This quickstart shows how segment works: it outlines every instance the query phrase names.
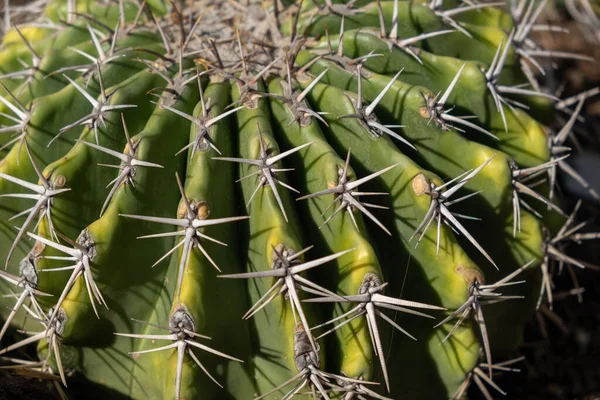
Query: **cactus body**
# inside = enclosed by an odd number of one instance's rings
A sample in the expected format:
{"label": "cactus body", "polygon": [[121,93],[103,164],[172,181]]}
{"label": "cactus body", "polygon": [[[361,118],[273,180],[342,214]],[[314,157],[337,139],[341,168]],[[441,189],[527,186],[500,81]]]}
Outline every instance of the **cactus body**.
{"label": "cactus body", "polygon": [[[579,235],[555,198],[556,170],[565,170],[566,141],[583,99],[562,131],[549,131],[557,98],[541,89],[522,59],[545,56],[542,49],[527,47],[527,24],[540,10],[532,5],[525,11],[482,6],[400,1],[312,2],[293,4],[242,2],[146,3],[51,0],[34,18],[6,30],[0,54],[2,157],[0,164],[0,251],[8,269],[1,276],[3,309],[2,350],[14,362],[60,378],[50,382],[61,396],[73,375],[95,388],[91,398],[179,399],[384,398],[431,399],[461,397],[472,380],[491,383],[494,362],[512,356],[522,341],[523,328],[538,305],[552,303],[551,261],[582,266],[562,253],[562,243]],[[36,341],[39,363],[20,360],[17,353]],[[531,176],[549,175],[549,185],[532,185]],[[14,328],[34,333],[26,339],[14,334]]]}

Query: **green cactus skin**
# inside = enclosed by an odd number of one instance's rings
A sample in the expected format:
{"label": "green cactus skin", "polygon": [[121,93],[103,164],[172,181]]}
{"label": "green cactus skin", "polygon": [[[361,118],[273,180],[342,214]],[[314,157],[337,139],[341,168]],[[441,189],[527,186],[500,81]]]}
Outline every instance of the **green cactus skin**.
{"label": "green cactus skin", "polygon": [[[325,198],[316,198],[307,201],[302,209],[303,216],[308,216],[307,220],[316,222],[310,231],[310,235],[321,235],[324,245],[319,249],[323,255],[334,253],[350,248],[355,248],[353,252],[336,260],[337,270],[330,274],[320,274],[324,276],[329,275],[329,279],[320,278],[320,282],[333,281],[338,283],[336,292],[349,295],[357,294],[365,274],[372,273],[382,276],[381,268],[373,249],[368,240],[366,231],[360,215],[354,216],[361,231],[356,230],[349,216],[343,213],[329,221],[326,227],[319,228],[324,222],[318,222],[322,214],[335,199],[335,195],[330,195]],[[292,148],[310,143],[310,147],[299,153],[290,161],[301,180],[298,187],[302,193],[314,193],[329,187],[330,183],[337,183],[340,169],[346,164],[329,145],[317,124],[312,122],[308,126],[288,125],[289,115],[284,104],[275,98],[271,102],[271,108],[276,121],[277,131],[286,146]],[[367,327],[358,320],[339,330],[335,347],[339,358],[334,365],[347,376],[360,376],[367,380],[372,378],[372,351]],[[283,96],[281,81],[276,79],[270,82],[269,92]],[[349,311],[350,307],[341,304],[332,315],[337,316]],[[350,170],[347,175],[355,179],[355,174]]]}
{"label": "green cactus skin", "polygon": [[[464,301],[463,296],[467,289],[465,279],[454,271],[459,265],[468,270],[478,270],[475,265],[458,245],[449,232],[442,232],[440,255],[436,258],[435,240],[434,236],[424,239],[418,247],[408,243],[416,227],[415,223],[425,215],[428,207],[427,199],[416,195],[412,188],[413,179],[423,176],[433,180],[440,180],[421,168],[397,150],[385,137],[372,139],[360,124],[352,120],[336,120],[335,116],[347,114],[354,109],[349,101],[327,102],[324,97],[344,99],[342,91],[329,87],[316,87],[310,97],[323,104],[330,104],[327,109],[333,117],[330,121],[331,141],[335,144],[340,143],[343,148],[352,147],[357,162],[369,173],[379,170],[384,165],[400,163],[399,168],[404,172],[399,175],[382,175],[383,181],[373,191],[390,193],[391,203],[385,204],[393,210],[402,209],[402,217],[393,218],[397,246],[398,241],[408,244],[405,250],[410,251],[411,262],[421,265],[424,273],[429,275],[425,279],[431,283],[434,292],[445,292],[444,300],[419,293],[407,298],[420,300],[430,304],[439,304],[452,310]],[[434,360],[430,370],[433,376],[440,375],[440,379],[450,385],[460,383],[462,373],[462,365],[473,365],[477,359],[477,348],[476,339],[471,332],[464,331],[459,334],[460,342],[466,347],[465,352],[458,355],[449,354],[437,346],[440,340],[426,322],[412,326],[411,334],[420,339],[416,343],[408,343],[411,339],[406,338],[396,339],[404,344],[404,353],[397,366],[413,358],[424,349],[418,350],[421,345],[436,347],[437,351],[428,355]],[[398,379],[400,374],[396,373],[394,383],[402,387],[416,385],[418,387],[425,382],[416,383],[414,375],[400,383]],[[397,270],[405,265],[401,260],[393,259],[387,270]],[[419,335],[419,327],[434,337],[429,341],[425,339],[426,333]],[[347,131],[359,133],[351,136],[347,135]],[[430,267],[432,263],[438,267],[434,269]],[[416,390],[412,395],[419,396]]]}
{"label": "green cactus skin", "polygon": [[[298,219],[296,213],[290,213],[292,202],[285,189],[280,189],[279,194],[287,211],[285,217],[282,212],[272,189],[268,184],[259,189],[250,203],[251,194],[257,189],[257,182],[253,179],[246,179],[241,182],[243,204],[247,204],[245,210],[249,217],[247,235],[255,239],[249,240],[246,248],[247,254],[245,258],[247,272],[271,269],[274,261],[274,249],[283,250],[279,246],[297,251],[302,249],[299,236],[301,233],[294,229],[300,225],[289,222]],[[253,318],[250,328],[253,332],[254,350],[253,356],[255,388],[257,394],[268,392],[280,382],[286,381],[295,375],[293,337],[295,326],[293,311],[289,302],[279,296]],[[255,108],[241,109],[237,115],[237,123],[239,154],[241,158],[259,159],[260,145],[259,140],[263,140],[265,148],[272,154],[278,154],[278,146],[272,134],[270,122],[271,118],[267,99],[258,99]],[[251,305],[257,302],[275,282],[272,278],[251,280],[246,283]],[[240,163],[238,176],[243,177],[255,172],[255,168]],[[235,102],[240,99],[239,86],[235,83],[232,87],[232,98]],[[257,134],[261,131],[262,139]],[[281,361],[273,362],[274,358]]]}
{"label": "green cactus skin", "polygon": [[[586,96],[566,101],[576,109],[562,134],[547,126],[564,103],[537,87],[521,60],[544,50],[528,48],[521,34],[537,7],[527,13],[488,5],[462,8],[458,1],[340,1],[284,2],[284,11],[270,2],[217,3],[207,0],[195,4],[148,1],[141,10],[134,2],[50,1],[32,14],[45,24],[28,22],[6,30],[0,50],[0,255],[6,256],[7,272],[0,272],[0,289],[5,296],[0,298],[5,324],[0,334],[0,355],[44,374],[58,375],[52,389],[65,399],[73,375],[86,383],[90,398],[174,399],[389,398],[418,399],[462,398],[468,386],[500,360],[513,357],[537,306],[552,306],[550,263],[563,259],[569,268],[583,265],[562,255],[564,241],[594,238],[578,232],[574,216],[560,210],[553,183],[533,186],[529,176],[560,171],[565,142]],[[26,343],[37,346],[38,365],[18,359]],[[32,334],[30,339],[12,335],[16,328]]]}

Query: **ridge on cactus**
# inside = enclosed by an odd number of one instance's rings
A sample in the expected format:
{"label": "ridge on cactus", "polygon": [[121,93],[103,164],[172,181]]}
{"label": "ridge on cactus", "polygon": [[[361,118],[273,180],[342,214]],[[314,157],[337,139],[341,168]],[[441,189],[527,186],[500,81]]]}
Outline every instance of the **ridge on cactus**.
{"label": "ridge on cactus", "polygon": [[[530,33],[552,27],[539,20],[548,1],[522,0],[508,4],[459,1],[340,0],[144,1],[35,0],[24,6],[5,3],[0,65],[0,255],[6,262],[0,281],[3,325],[0,334],[2,366],[43,380],[58,399],[79,398],[69,384],[85,388],[85,398],[144,399],[459,399],[477,388],[487,398],[506,393],[494,380],[498,372],[517,371],[524,327],[538,309],[553,309],[553,276],[558,270],[595,267],[566,253],[567,244],[600,238],[576,218],[581,202],[573,210],[563,209],[559,190],[560,174],[574,178],[597,202],[600,197],[570,164],[572,133],[593,90],[565,100],[544,85],[548,58],[595,62],[581,54],[543,49]],[[567,122],[550,126],[558,115]]]}

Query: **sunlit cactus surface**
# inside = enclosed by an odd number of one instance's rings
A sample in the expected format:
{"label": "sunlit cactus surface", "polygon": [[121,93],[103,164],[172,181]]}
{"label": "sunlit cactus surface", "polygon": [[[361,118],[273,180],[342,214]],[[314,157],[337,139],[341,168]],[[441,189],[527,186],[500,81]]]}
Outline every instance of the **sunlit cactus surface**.
{"label": "sunlit cactus surface", "polygon": [[[499,3],[446,0],[386,1],[283,0],[107,1],[46,1],[5,5],[4,34],[0,54],[0,185],[2,326],[0,352],[5,367],[43,381],[56,398],[209,399],[460,399],[476,389],[489,399],[505,393],[495,381],[496,373],[517,372],[523,329],[538,308],[553,309],[553,273],[591,267],[564,252],[567,244],[600,237],[582,228],[575,209],[561,209],[560,176],[572,177],[597,202],[600,197],[569,164],[573,128],[591,91],[563,99],[545,84],[544,74],[554,59],[593,61],[579,54],[547,50],[536,43],[534,32],[561,30],[541,20],[547,0]],[[72,382],[87,390],[71,396]]]}

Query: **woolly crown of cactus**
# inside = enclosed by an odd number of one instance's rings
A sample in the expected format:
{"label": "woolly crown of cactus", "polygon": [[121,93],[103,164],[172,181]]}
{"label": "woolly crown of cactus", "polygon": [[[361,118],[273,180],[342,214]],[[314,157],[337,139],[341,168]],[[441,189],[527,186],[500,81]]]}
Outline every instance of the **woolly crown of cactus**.
{"label": "woolly crown of cactus", "polygon": [[[560,173],[574,177],[596,201],[600,198],[566,161],[572,129],[590,92],[560,100],[538,80],[549,58],[586,60],[585,56],[542,49],[530,34],[534,31],[559,29],[538,21],[547,3],[523,0],[513,4],[448,1],[209,1],[48,1],[6,7],[4,40],[0,52],[0,147],[1,254],[7,270],[1,272],[3,324],[0,351],[10,366],[45,379],[63,399],[70,379],[82,378],[89,386],[88,398],[181,399],[397,398],[420,399],[462,398],[473,383],[487,397],[504,392],[494,381],[495,373],[513,369],[524,326],[538,307],[552,308],[552,276],[557,266],[570,270],[589,266],[565,254],[567,244],[599,237],[583,230],[574,210],[561,210],[556,188]],[[558,117],[564,121],[558,129],[549,128]]]}

